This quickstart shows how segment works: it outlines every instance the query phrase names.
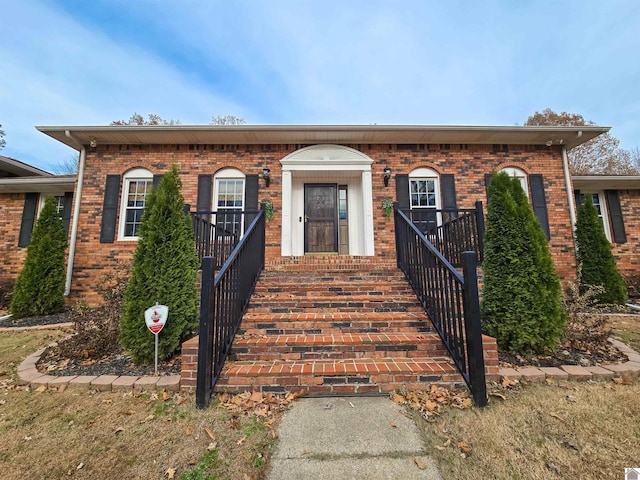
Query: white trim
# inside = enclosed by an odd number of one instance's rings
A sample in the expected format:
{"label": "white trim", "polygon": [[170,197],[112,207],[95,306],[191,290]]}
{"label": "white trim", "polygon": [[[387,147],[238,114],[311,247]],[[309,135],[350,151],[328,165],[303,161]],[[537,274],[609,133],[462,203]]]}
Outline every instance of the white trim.
{"label": "white trim", "polygon": [[611,244],[613,242],[611,232],[610,222],[609,215],[609,209],[605,193],[602,189],[599,191],[580,191],[580,195],[597,195],[598,199],[598,203],[597,207],[594,202],[597,211],[599,205],[600,214],[598,215],[602,217],[602,223],[606,238],[607,238]]}
{"label": "white trim", "polygon": [[[239,207],[231,207],[221,208],[221,210],[225,210],[233,208],[238,208],[243,211],[245,207],[246,181],[246,176],[240,170],[230,167],[219,170],[214,176],[214,184],[212,204],[213,206],[213,212],[217,212],[219,208],[218,204],[220,188],[219,185],[221,180],[224,181],[234,180],[238,181],[242,181],[242,191],[240,197],[243,204]],[[244,236],[244,214],[242,213],[240,221],[240,236]]]}
{"label": "white trim", "polygon": [[511,177],[516,178],[519,180],[522,187],[528,199],[530,199],[529,188],[528,175],[525,171],[518,167],[510,166],[501,169],[498,173],[507,173]]}
{"label": "white trim", "polygon": [[[144,181],[153,182],[153,174],[147,169],[138,167],[128,171],[123,175],[121,196],[120,203],[120,207],[118,231],[118,240],[125,241],[137,241],[139,237],[135,236],[125,236],[125,225],[128,197],[129,184],[134,181]],[[149,189],[145,194],[145,198],[147,196],[151,189]]]}
{"label": "white trim", "polygon": [[[373,160],[358,150],[340,145],[322,144],[306,147],[295,151],[280,160],[282,167],[282,211],[281,256],[302,255],[304,251],[303,238],[299,233],[300,226],[298,220],[301,216],[300,207],[294,199],[299,197],[300,189],[307,183],[325,182],[348,185],[350,197],[360,191],[359,201],[350,202],[349,220],[350,222],[349,255],[358,255],[371,256],[375,255],[371,167]],[[352,218],[356,220],[357,226],[352,226]],[[348,177],[348,181],[342,181],[342,176]],[[323,172],[327,174],[326,179],[322,177]],[[352,235],[351,231],[360,235]]]}

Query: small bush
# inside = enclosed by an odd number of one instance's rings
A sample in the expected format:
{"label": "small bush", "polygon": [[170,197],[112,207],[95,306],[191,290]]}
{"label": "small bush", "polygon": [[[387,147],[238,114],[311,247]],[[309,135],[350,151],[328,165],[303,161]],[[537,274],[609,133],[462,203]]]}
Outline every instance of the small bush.
{"label": "small bush", "polygon": [[603,287],[602,291],[595,296],[598,302],[604,304],[616,304],[623,305],[627,300],[627,290],[623,278],[618,271],[616,261],[613,255],[611,245],[606,237],[602,224],[590,195],[586,195],[585,201],[578,209],[578,217],[576,225],[576,259],[578,264],[579,288],[581,294],[585,293],[591,287],[599,285]]}
{"label": "small bush", "polygon": [[8,310],[10,306],[11,302],[13,287],[14,289],[15,280],[8,278],[0,278],[0,310]]}
{"label": "small bush", "polygon": [[64,294],[65,282],[65,265],[67,238],[62,221],[56,209],[56,203],[53,197],[47,197],[43,208],[34,228],[28,248],[25,263],[16,281],[11,306],[11,312],[16,319],[31,316],[55,314],[62,311],[65,306]]}
{"label": "small bush", "polygon": [[624,279],[627,289],[629,297],[630,298],[634,299],[634,301],[640,301],[640,275],[626,275]]}
{"label": "small bush", "polygon": [[522,354],[539,353],[556,348],[565,326],[566,320],[562,307],[562,293],[560,283],[549,251],[545,233],[535,217],[519,181],[503,173],[495,173],[489,186],[483,270],[484,278],[482,309],[483,330],[488,334],[495,337],[500,349]]}
{"label": "small bush", "polygon": [[607,316],[603,315],[607,310],[603,306],[598,304],[598,297],[603,292],[603,286],[593,286],[583,293],[580,293],[577,283],[570,284],[571,300],[565,303],[565,310],[568,316],[567,329],[564,337],[565,345],[584,352],[593,350],[594,346],[607,345],[607,339],[611,336],[612,328]]}

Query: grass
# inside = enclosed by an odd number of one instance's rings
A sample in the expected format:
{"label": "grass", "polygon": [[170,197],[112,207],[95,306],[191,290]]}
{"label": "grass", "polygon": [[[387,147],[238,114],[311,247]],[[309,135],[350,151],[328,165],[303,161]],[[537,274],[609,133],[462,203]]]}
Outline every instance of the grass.
{"label": "grass", "polygon": [[166,479],[172,471],[175,479],[258,479],[263,477],[265,465],[274,442],[271,428],[265,427],[263,420],[251,415],[242,415],[232,421],[231,415],[221,408],[195,410],[193,396],[168,393],[98,392],[85,390],[39,391],[15,386],[16,367],[26,356],[64,335],[60,332],[0,333],[0,464],[3,479],[43,478],[59,479],[64,478],[86,479],[105,478],[134,479]]}
{"label": "grass", "polygon": [[628,314],[624,316],[613,316],[612,320],[613,332],[615,336],[637,352],[640,352],[640,315],[629,316]]}

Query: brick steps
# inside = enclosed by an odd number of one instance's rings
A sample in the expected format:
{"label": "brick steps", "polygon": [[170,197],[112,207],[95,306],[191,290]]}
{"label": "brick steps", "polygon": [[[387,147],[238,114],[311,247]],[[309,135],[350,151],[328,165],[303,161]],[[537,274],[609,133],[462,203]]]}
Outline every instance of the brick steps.
{"label": "brick steps", "polygon": [[220,375],[216,389],[222,391],[259,390],[265,392],[280,392],[303,388],[313,394],[382,393],[401,388],[424,388],[426,383],[462,383],[462,379],[448,357],[446,350],[401,272],[390,265],[346,257],[342,266],[339,258],[331,257],[328,269],[322,268],[321,257],[305,258],[298,263],[283,263],[273,270],[262,273],[231,349],[228,361]]}
{"label": "brick steps", "polygon": [[337,359],[422,357],[429,356],[446,356],[447,352],[438,336],[432,333],[423,334],[403,333],[360,333],[352,334],[348,333],[330,334],[306,335],[259,335],[245,334],[236,337],[230,353],[230,359],[239,361],[276,360]]}
{"label": "brick steps", "polygon": [[226,363],[216,387],[218,391],[233,391],[255,390],[266,392],[281,392],[304,389],[311,394],[328,394],[383,393],[398,389],[424,389],[428,383],[461,383],[462,379],[448,358],[380,358],[327,360],[253,362],[249,361]]}

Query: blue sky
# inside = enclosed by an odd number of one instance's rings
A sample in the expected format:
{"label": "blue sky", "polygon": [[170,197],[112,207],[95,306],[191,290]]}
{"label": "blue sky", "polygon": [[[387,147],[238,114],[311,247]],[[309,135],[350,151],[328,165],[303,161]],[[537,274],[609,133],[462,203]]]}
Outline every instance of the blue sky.
{"label": "blue sky", "polygon": [[0,153],[47,169],[68,159],[74,152],[35,130],[34,125],[105,125],[115,119],[126,119],[134,112],[178,119],[184,124],[208,124],[213,115],[238,115],[253,124],[428,124],[521,125],[533,111],[549,108],[577,113],[602,125],[610,125],[623,148],[640,147],[640,2],[633,0],[528,1],[524,0],[481,1],[275,0],[204,1],[116,0],[0,0],[0,123],[5,131],[7,145]]}

